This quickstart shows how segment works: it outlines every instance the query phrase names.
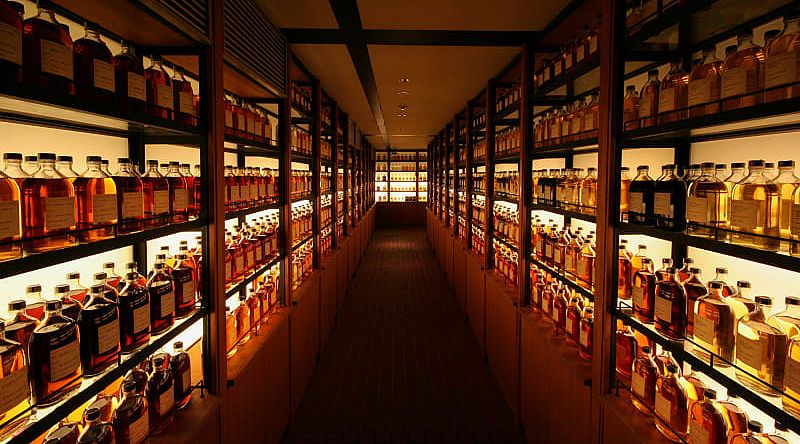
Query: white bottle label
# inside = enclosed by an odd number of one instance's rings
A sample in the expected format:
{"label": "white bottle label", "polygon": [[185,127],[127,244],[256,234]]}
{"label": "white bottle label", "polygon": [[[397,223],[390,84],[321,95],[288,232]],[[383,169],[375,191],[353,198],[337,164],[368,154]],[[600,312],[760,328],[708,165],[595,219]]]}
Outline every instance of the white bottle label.
{"label": "white bottle label", "polygon": [[30,391],[28,383],[28,367],[25,366],[12,373],[0,379],[0,395],[0,413],[4,414],[28,398]]}
{"label": "white bottle label", "polygon": [[645,208],[643,200],[643,193],[635,192],[629,192],[629,211],[640,213],[645,213]]}
{"label": "white bottle label", "polygon": [[[716,323],[715,320],[705,318],[705,317],[695,313],[693,328],[693,333],[695,338],[713,346],[716,327]],[[711,351],[715,351],[715,347],[713,347]]]}
{"label": "white bottle label", "polygon": [[244,256],[239,256],[234,260],[236,261],[235,264],[238,272],[239,271],[244,271]]}
{"label": "white bottle label", "polygon": [[20,235],[20,205],[19,201],[0,201],[0,239],[5,239],[14,236]]}
{"label": "white bottle label", "polygon": [[259,188],[258,184],[251,184],[249,187],[249,193],[250,199],[255,199],[259,198]]}
{"label": "white bottle label", "polygon": [[98,59],[94,59],[93,62],[94,88],[103,89],[111,92],[115,92],[115,79],[113,66],[109,63]]}
{"label": "white bottle label", "polygon": [[57,381],[75,372],[79,368],[80,364],[79,345],[77,339],[75,341],[50,351],[50,381]]}
{"label": "white bottle label", "polygon": [[229,128],[233,128],[233,115],[232,111],[226,109],[225,114],[225,126]]}
{"label": "white bottle label", "polygon": [[129,438],[130,444],[140,444],[144,442],[149,434],[149,417],[146,411],[139,419],[129,425]]}
{"label": "white bottle label", "polygon": [[589,52],[590,54],[594,54],[598,49],[598,38],[595,36],[590,39],[589,46]]}
{"label": "white bottle label", "polygon": [[635,307],[642,307],[644,303],[643,299],[644,295],[644,291],[642,287],[634,286],[632,289],[632,300]]}
{"label": "white bottle label", "polygon": [[631,379],[631,388],[634,394],[642,399],[645,395],[645,384],[644,377],[639,374],[640,373],[633,371]]}
{"label": "white bottle label", "polygon": [[655,398],[655,411],[658,417],[662,419],[666,422],[671,422],[671,411],[672,405],[671,401],[658,392]]}
{"label": "white bottle label", "polygon": [[572,319],[568,316],[567,315],[565,326],[565,331],[568,332],[568,333],[573,331],[572,326],[573,328],[573,323]]}
{"label": "white bottle label", "polygon": [[194,97],[191,93],[181,91],[179,94],[179,111],[184,114],[195,115]]}
{"label": "white bottle label", "polygon": [[766,61],[765,70],[766,68],[765,83],[765,87],[768,88],[790,83],[795,83],[798,79],[798,72],[797,55],[794,49],[776,55],[772,54]]}
{"label": "white bottle label", "polygon": [[560,248],[559,248],[555,250],[554,255],[554,261],[557,263],[561,263],[562,261],[562,252]]}
{"label": "white bottle label", "polygon": [[710,439],[709,432],[694,422],[691,422],[689,436],[689,444],[708,444]]}
{"label": "white bottle label", "polygon": [[734,67],[736,68],[731,68],[724,72],[722,78],[721,97],[723,98],[745,94],[747,91],[747,79],[748,73],[746,68],[742,67]]}
{"label": "white bottle label", "polygon": [[185,210],[189,206],[188,204],[189,198],[189,194],[187,189],[176,189],[174,192],[174,204],[173,202],[174,211],[178,211]]}
{"label": "white bottle label", "polygon": [[708,222],[708,203],[707,198],[699,197],[688,197],[687,202],[686,219],[691,222],[706,223]]}
{"label": "white bottle label", "polygon": [[582,61],[585,57],[585,46],[581,43],[577,46],[576,53],[576,63]]}
{"label": "white bottle label", "polygon": [[122,218],[126,219],[142,217],[143,213],[143,192],[124,192],[122,198]]}
{"label": "white bottle label", "polygon": [[[786,387],[790,389],[796,393],[800,393],[800,363],[790,353],[787,357],[786,362],[785,377],[784,382]],[[796,343],[794,346],[796,347]]]}
{"label": "white bottle label", "polygon": [[675,110],[675,88],[668,88],[668,89],[660,91],[659,97],[658,112],[661,113],[673,111]]}
{"label": "white bottle label", "polygon": [[[591,110],[587,110],[583,118],[584,131],[588,131],[596,129],[595,114]],[[576,132],[580,129],[576,127],[575,131]]]}
{"label": "white bottle label", "polygon": [[174,312],[175,300],[174,295],[174,291],[170,290],[169,292],[161,296],[161,306],[160,315],[162,318],[168,316]]}
{"label": "white bottle label", "polygon": [[73,70],[73,55],[71,49],[60,43],[42,39],[41,41],[41,71],[44,73],[55,75],[72,80],[74,75]]}
{"label": "white bottle label", "polygon": [[245,122],[246,126],[246,132],[253,134],[256,132],[255,125],[255,119],[251,117],[247,117]]}
{"label": "white bottle label", "polygon": [[671,323],[672,309],[672,302],[669,300],[664,298],[659,295],[656,295],[655,306],[655,314],[656,318],[661,320],[664,322]]}
{"label": "white bottle label", "polygon": [[93,214],[92,221],[95,223],[111,222],[117,219],[117,196],[114,194],[108,194],[104,195],[97,195],[93,196]]}
{"label": "white bottle label", "polygon": [[20,30],[13,26],[4,23],[0,23],[0,59],[8,61],[17,65],[22,65],[22,34]]}
{"label": "white bottle label", "polygon": [[800,205],[792,205],[791,214],[791,233],[794,235],[800,235]]}
{"label": "white bottle label", "polygon": [[156,91],[157,95],[156,100],[157,106],[171,110],[175,109],[174,108],[174,103],[173,88],[170,86],[160,84],[156,86]]}
{"label": "white bottle label", "polygon": [[588,347],[588,335],[586,331],[582,329],[581,329],[579,337],[579,341],[580,345],[584,347]]}
{"label": "white bottle label", "polygon": [[170,413],[174,405],[174,391],[172,386],[163,393],[159,395],[159,414],[163,417]]}
{"label": "white bottle label", "polygon": [[230,187],[230,200],[231,202],[235,202],[240,200],[239,186],[238,185],[234,185]]}
{"label": "white bottle label", "polygon": [[100,354],[107,353],[119,345],[120,341],[119,319],[115,319],[114,320],[98,327],[98,350]]}
{"label": "white bottle label", "polygon": [[182,286],[182,303],[187,303],[191,301],[194,302],[196,294],[196,288],[194,280],[190,280],[183,283]]}
{"label": "white bottle label", "polygon": [[711,102],[711,80],[707,78],[690,81],[688,87],[688,104],[690,107]]}
{"label": "white bottle label", "polygon": [[568,270],[574,270],[575,268],[575,262],[574,258],[571,254],[567,254],[565,260],[565,268]]}
{"label": "white bottle label", "polygon": [[671,202],[671,194],[669,193],[658,192],[654,194],[654,213],[668,218],[673,218],[674,208]]}
{"label": "white bottle label", "polygon": [[133,329],[135,333],[143,332],[150,324],[150,305],[148,301],[148,304],[134,309],[133,312]]}
{"label": "white bottle label", "polygon": [[737,360],[755,369],[761,369],[763,355],[762,348],[762,343],[758,340],[752,340],[738,333],[736,341],[736,356]]}
{"label": "white bottle label", "polygon": [[153,197],[154,201],[153,206],[153,214],[158,215],[169,212],[169,191],[165,190],[154,191]]}
{"label": "white bottle label", "polygon": [[46,230],[55,230],[69,228],[75,225],[75,197],[54,197],[45,199],[45,226]]}
{"label": "white bottle label", "polygon": [[127,81],[128,89],[127,93],[128,97],[140,100],[146,103],[146,82],[144,76],[131,72],[127,72]]}
{"label": "white bottle label", "polygon": [[182,379],[182,386],[184,391],[189,391],[191,386],[191,371],[190,369],[187,371],[183,372]]}
{"label": "white bottle label", "polygon": [[552,319],[557,322],[558,322],[560,315],[560,311],[558,308],[554,307],[553,306],[552,315]]}
{"label": "white bottle label", "polygon": [[757,222],[759,219],[759,203],[756,201],[733,200],[731,203],[731,226],[739,229],[750,230],[755,229]]}

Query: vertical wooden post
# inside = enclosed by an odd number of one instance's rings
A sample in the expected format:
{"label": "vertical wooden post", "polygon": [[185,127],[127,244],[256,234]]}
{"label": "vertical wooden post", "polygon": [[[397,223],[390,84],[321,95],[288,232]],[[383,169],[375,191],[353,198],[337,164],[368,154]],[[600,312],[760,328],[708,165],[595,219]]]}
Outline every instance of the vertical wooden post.
{"label": "vertical wooden post", "polygon": [[530,304],[530,234],[531,220],[530,209],[532,192],[532,164],[531,159],[533,144],[533,109],[531,101],[533,90],[533,51],[529,43],[523,46],[521,61],[520,106],[519,110],[521,139],[520,143],[519,176],[518,214],[519,222],[518,245],[518,266],[517,271],[520,303],[526,306]]}
{"label": "vertical wooden post", "polygon": [[465,114],[465,191],[466,195],[465,222],[465,247],[472,248],[472,224],[473,212],[472,208],[473,202],[472,190],[473,184],[473,173],[471,164],[473,155],[473,113],[474,109],[471,101],[467,103]]}
{"label": "vertical wooden post", "polygon": [[486,91],[485,120],[486,128],[485,183],[485,209],[486,213],[485,230],[485,269],[488,270],[494,267],[493,258],[494,254],[493,237],[494,226],[492,214],[493,213],[494,175],[495,130],[494,119],[495,121],[495,111],[496,89],[495,82],[493,79],[488,82]]}

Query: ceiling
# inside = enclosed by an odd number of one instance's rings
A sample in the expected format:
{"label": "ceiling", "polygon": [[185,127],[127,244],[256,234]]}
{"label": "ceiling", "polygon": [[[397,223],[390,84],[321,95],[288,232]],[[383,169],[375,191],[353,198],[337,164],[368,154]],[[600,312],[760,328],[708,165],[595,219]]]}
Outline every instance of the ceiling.
{"label": "ceiling", "polygon": [[[420,45],[418,40],[403,42],[404,37],[420,38],[416,30],[449,32],[490,31],[538,31],[546,27],[568,4],[569,0],[409,0],[402,1],[366,0],[256,0],[279,28],[304,31],[312,40],[323,35],[334,35],[341,41],[322,41],[312,44],[292,44],[292,50],[313,75],[318,77],[325,91],[331,95],[378,149],[385,148],[386,142],[394,149],[424,149],[431,137],[465,107],[468,99],[473,97],[519,53],[519,44],[503,43],[495,47],[491,41],[482,41],[476,46],[464,46],[452,38]],[[395,34],[393,44],[367,44],[361,28],[371,31],[402,30],[405,34]],[[339,26],[336,18],[348,13],[354,19]],[[409,106],[404,112],[397,107],[402,104]],[[400,83],[399,78],[411,79],[408,83]],[[402,96],[399,91],[408,91]]]}

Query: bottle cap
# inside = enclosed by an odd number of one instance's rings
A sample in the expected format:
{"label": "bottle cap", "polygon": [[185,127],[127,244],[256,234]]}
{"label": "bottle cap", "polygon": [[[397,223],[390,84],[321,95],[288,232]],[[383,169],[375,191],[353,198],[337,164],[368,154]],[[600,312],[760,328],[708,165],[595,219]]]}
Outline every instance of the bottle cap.
{"label": "bottle cap", "polygon": [[[772,29],[766,32],[765,33],[764,38],[765,42],[768,42],[778,36],[781,32],[780,30],[776,29]],[[784,18],[788,19],[788,16]]]}
{"label": "bottle cap", "polygon": [[701,269],[697,267],[690,267],[689,270],[690,273],[693,274],[699,274],[701,273]]}
{"label": "bottle cap", "polygon": [[793,305],[795,306],[800,305],[800,297],[794,296],[787,296],[785,299],[785,304],[788,305]]}
{"label": "bottle cap", "polygon": [[751,284],[749,283],[751,282],[739,280],[741,281],[737,281],[737,287],[746,288],[751,288]]}
{"label": "bottle cap", "polygon": [[158,161],[156,160],[147,160],[147,162],[146,162],[148,166],[158,166]]}
{"label": "bottle cap", "polygon": [[642,353],[645,354],[649,355],[651,352],[651,348],[649,346],[646,346],[642,347]]}
{"label": "bottle cap", "polygon": [[672,264],[672,259],[670,258],[662,258],[662,264]]}
{"label": "bottle cap", "polygon": [[643,258],[642,260],[642,264],[652,264],[652,260],[649,258]]}
{"label": "bottle cap", "polygon": [[30,285],[26,287],[26,293],[37,293],[41,292],[41,285],[35,284],[34,285]]}
{"label": "bottle cap", "polygon": [[629,92],[634,92],[636,90],[636,86],[634,85],[627,85],[626,87],[626,91]]}
{"label": "bottle cap", "polygon": [[68,155],[60,155],[56,157],[58,161],[67,162],[71,162],[73,161],[73,157]]}
{"label": "bottle cap", "polygon": [[13,300],[8,303],[8,309],[9,311],[13,310],[17,311],[18,310],[24,310],[26,307],[26,301],[24,300]]}
{"label": "bottle cap", "polygon": [[[39,153],[38,156],[38,160],[56,160],[56,155],[53,153]],[[26,156],[26,160],[30,159],[28,158],[34,156]]]}
{"label": "bottle cap", "polygon": [[180,163],[176,161],[170,161],[169,164],[169,166],[175,166],[179,167],[180,165]]}
{"label": "bottle cap", "polygon": [[154,264],[154,268],[159,270],[164,268],[164,264],[160,262]]}
{"label": "bottle cap", "polygon": [[728,269],[724,267],[716,267],[715,271],[716,271],[717,274],[726,274],[728,273]]}
{"label": "bottle cap", "polygon": [[715,400],[717,396],[717,394],[715,390],[711,388],[706,388],[703,393],[705,398],[709,399],[710,400]]}
{"label": "bottle cap", "polygon": [[45,303],[45,310],[47,311],[51,311],[60,310],[62,307],[62,301],[58,300],[47,300]]}
{"label": "bottle cap", "polygon": [[709,288],[719,290],[720,288],[721,290],[723,286],[721,282],[717,281],[712,281],[708,283],[709,287]]}
{"label": "bottle cap", "polygon": [[136,269],[138,268],[138,264],[135,262],[128,262],[126,265],[126,269]]}
{"label": "bottle cap", "polygon": [[167,163],[160,163],[160,167],[163,168],[167,168],[171,165]]}
{"label": "bottle cap", "polygon": [[771,306],[772,304],[772,298],[768,296],[756,296],[754,299],[757,304],[762,305],[766,305]]}
{"label": "bottle cap", "polygon": [[751,31],[743,31],[738,35],[738,39],[740,39],[741,40],[750,38],[751,40],[753,37],[753,32]]}
{"label": "bottle cap", "polygon": [[667,267],[665,270],[666,273],[673,274],[675,273],[675,268],[673,267]]}
{"label": "bottle cap", "polygon": [[639,244],[638,247],[640,249],[646,249],[646,245],[642,244]]}
{"label": "bottle cap", "polygon": [[127,280],[135,280],[137,276],[137,273],[131,272],[127,272],[125,276]]}
{"label": "bottle cap", "polygon": [[628,167],[621,167],[620,170],[623,171],[630,171],[630,168]]}
{"label": "bottle cap", "polygon": [[93,294],[101,294],[103,293],[105,289],[105,285],[101,284],[96,284],[98,285],[92,285],[89,291]]}
{"label": "bottle cap", "polygon": [[667,364],[667,370],[672,373],[677,373],[678,371],[678,366],[674,363],[670,362],[672,363]]}
{"label": "bottle cap", "polygon": [[101,414],[101,410],[99,408],[95,407],[91,407],[86,410],[85,414],[85,418],[87,422],[91,422],[100,419]]}
{"label": "bottle cap", "polygon": [[93,277],[94,279],[99,281],[108,279],[107,278],[107,273],[103,272],[98,272],[93,275]]}
{"label": "bottle cap", "polygon": [[87,156],[86,159],[87,162],[100,162],[102,161],[102,157],[101,156],[97,156],[91,155],[93,156]]}
{"label": "bottle cap", "polygon": [[132,161],[128,158],[118,158],[117,161],[120,164],[130,164],[131,162]]}
{"label": "bottle cap", "polygon": [[717,170],[723,170],[727,168],[727,165],[723,164],[715,164],[714,167]]}
{"label": "bottle cap", "polygon": [[162,356],[158,356],[153,359],[153,367],[156,369],[163,369],[164,362],[164,358]]}
{"label": "bottle cap", "polygon": [[3,158],[5,160],[18,160],[22,161],[23,157],[21,153],[4,153]]}
{"label": "bottle cap", "polygon": [[180,166],[182,168],[190,168],[191,165],[187,163],[181,163]]}
{"label": "bottle cap", "polygon": [[766,169],[771,169],[775,167],[775,164],[771,162],[767,162],[763,164]]}
{"label": "bottle cap", "polygon": [[708,169],[715,168],[715,164],[712,162],[702,162],[704,163],[700,164],[700,167],[704,169]]}
{"label": "bottle cap", "polygon": [[659,70],[657,69],[650,69],[652,70],[648,70],[648,76],[652,77],[653,76],[658,76],[659,74]]}
{"label": "bottle cap", "polygon": [[748,161],[748,167],[752,168],[755,167],[764,167],[765,164],[763,160],[752,160]]}
{"label": "bottle cap", "polygon": [[645,165],[639,165],[637,168],[638,171],[649,170],[649,166]]}
{"label": "bottle cap", "polygon": [[673,164],[666,164],[662,165],[662,170],[672,169],[676,166]]}
{"label": "bottle cap", "polygon": [[70,289],[70,288],[69,284],[60,284],[55,286],[54,292],[56,295],[60,294],[69,293]]}
{"label": "bottle cap", "polygon": [[732,169],[741,168],[745,168],[745,163],[741,162],[735,162],[730,164]]}
{"label": "bottle cap", "polygon": [[132,380],[128,379],[130,380],[125,380],[123,383],[123,392],[127,393],[134,392],[135,392],[136,388],[136,381]]}
{"label": "bottle cap", "polygon": [[694,263],[693,259],[686,257],[688,258],[684,258],[683,263],[685,265]]}
{"label": "bottle cap", "polygon": [[111,269],[115,268],[115,263],[113,262],[107,262],[103,264],[103,268],[106,269]]}
{"label": "bottle cap", "polygon": [[173,344],[173,348],[176,350],[179,349],[183,349],[183,342],[181,341],[177,341]]}
{"label": "bottle cap", "polygon": [[795,162],[792,160],[783,160],[778,162],[778,166],[779,168],[786,167],[793,167],[795,166]]}
{"label": "bottle cap", "polygon": [[763,427],[761,423],[757,421],[753,420],[749,420],[747,426],[748,430],[752,431],[756,433],[761,433],[763,429]]}
{"label": "bottle cap", "polygon": [[179,260],[183,260],[187,258],[187,255],[185,254],[178,254],[174,257]]}

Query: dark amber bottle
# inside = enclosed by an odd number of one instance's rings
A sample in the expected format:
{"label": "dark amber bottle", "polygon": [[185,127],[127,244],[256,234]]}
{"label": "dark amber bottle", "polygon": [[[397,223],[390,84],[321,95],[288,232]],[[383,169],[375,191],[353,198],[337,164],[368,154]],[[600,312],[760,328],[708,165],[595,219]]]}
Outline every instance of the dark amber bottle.
{"label": "dark amber bottle", "polygon": [[146,396],[148,406],[150,431],[154,433],[162,431],[172,423],[175,403],[174,394],[174,382],[171,370],[166,365],[164,357],[159,356],[153,359],[153,369],[147,381]]}
{"label": "dark amber bottle", "polygon": [[176,254],[176,264],[172,272],[172,276],[174,285],[175,303],[175,314],[176,318],[182,318],[190,315],[194,311],[197,293],[197,274],[192,262],[185,254]]}
{"label": "dark amber bottle", "polygon": [[147,90],[147,108],[150,115],[163,119],[172,120],[174,108],[174,101],[172,80],[166,72],[163,66],[161,56],[151,56],[152,64],[145,71],[145,75]]}
{"label": "dark amber bottle", "polygon": [[76,226],[76,205],[74,189],[72,183],[55,169],[56,156],[52,153],[40,153],[38,157],[39,169],[29,177],[24,180],[22,187],[23,202],[22,213],[24,247],[26,251],[35,252],[44,252],[74,245],[77,239],[72,233]]}
{"label": "dark amber bottle", "polygon": [[154,264],[154,270],[147,283],[147,287],[150,294],[150,308],[151,334],[155,335],[161,333],[173,325],[175,313],[175,301],[172,277],[166,272],[164,263],[159,263]]}
{"label": "dark amber bottle", "polygon": [[32,398],[35,403],[41,406],[54,404],[80,386],[81,365],[78,328],[75,322],[61,314],[62,301],[47,301],[45,317],[33,332],[29,348],[30,354]]}
{"label": "dark amber bottle", "polygon": [[197,126],[198,120],[195,112],[194,93],[191,84],[185,77],[183,67],[174,66],[174,77],[172,78],[174,97],[174,109],[175,121],[182,124],[190,126]]}
{"label": "dark amber bottle", "polygon": [[692,443],[725,444],[727,441],[728,427],[724,416],[724,412],[716,400],[716,391],[707,387],[704,391],[704,399],[692,403],[690,407],[689,428],[689,437],[688,441]]}
{"label": "dark amber bottle", "polygon": [[632,297],[635,317],[645,323],[652,323],[654,318],[655,302],[655,290],[657,283],[657,278],[653,270],[652,260],[645,257],[642,261],[642,268],[637,271],[633,278]]}
{"label": "dark amber bottle", "polygon": [[666,270],[665,279],[659,282],[656,287],[655,308],[655,326],[657,331],[671,339],[676,340],[683,340],[686,333],[687,305],[687,297],[685,289],[675,278],[675,271],[673,267]]}
{"label": "dark amber bottle", "polygon": [[81,338],[80,345],[81,362],[83,369],[84,376],[92,376],[100,373],[117,361],[120,349],[119,312],[116,303],[106,297],[106,288],[103,284],[91,286],[89,299],[85,304],[78,317],[77,322]]}
{"label": "dark amber bottle", "polygon": [[689,400],[686,388],[687,383],[680,375],[680,371],[677,365],[671,363],[667,365],[665,374],[658,379],[656,386],[657,390],[655,400],[656,426],[660,433],[669,440],[675,442],[680,442],[688,433],[689,407]]}
{"label": "dark amber bottle", "polygon": [[149,342],[151,325],[150,314],[150,295],[148,290],[137,278],[137,273],[128,272],[118,298],[120,317],[120,340],[122,353],[129,353]]}
{"label": "dark amber bottle", "polygon": [[97,408],[89,408],[85,413],[86,425],[78,440],[78,444],[115,444],[114,432],[110,423],[104,422],[101,416],[101,410]]}
{"label": "dark amber bottle", "polygon": [[120,53],[113,57],[113,65],[115,78],[116,100],[117,106],[122,110],[139,114],[144,114],[146,111],[147,97],[147,90],[141,58],[135,54],[133,46],[130,42],[123,41]]}
{"label": "dark amber bottle", "polygon": [[173,345],[174,350],[170,359],[170,368],[173,374],[175,395],[174,397],[176,408],[181,409],[187,406],[191,400],[192,384],[191,367],[190,356],[183,350],[183,341],[176,341]]}
{"label": "dark amber bottle", "polygon": [[655,406],[656,390],[656,383],[659,376],[659,371],[649,346],[643,346],[633,365],[633,370],[631,378],[631,390],[633,395],[631,398],[633,404],[640,413],[650,415]]}
{"label": "dark amber bottle", "polygon": [[0,53],[0,82],[9,85],[16,85],[22,82],[22,58],[23,54],[22,45],[22,25],[21,14],[18,14],[10,2],[4,0],[0,2],[0,26],[3,30],[4,37],[3,42],[4,42],[3,49]]}
{"label": "dark amber bottle", "polygon": [[122,385],[123,396],[118,407],[115,410],[112,419],[112,424],[114,431],[116,443],[121,444],[140,444],[144,442],[149,433],[149,419],[147,403],[143,395],[137,392],[137,386],[135,381],[130,380],[126,380]]}
{"label": "dark amber bottle", "polygon": [[20,343],[27,357],[29,350],[29,344],[33,333],[39,322],[36,318],[29,316],[26,312],[26,301],[20,299],[9,302],[8,307],[8,313],[10,320],[6,323],[5,333],[7,338],[16,342]]}
{"label": "dark amber bottle", "polygon": [[25,20],[23,27],[23,80],[24,84],[43,93],[59,96],[74,95],[73,44],[67,28],[57,21],[52,4],[49,0],[40,1],[38,3],[38,12],[36,16]]}
{"label": "dark amber bottle", "polygon": [[617,374],[624,380],[629,380],[631,377],[634,360],[638,352],[638,343],[630,326],[618,323],[618,327],[616,333],[616,341],[615,366]]}
{"label": "dark amber bottle", "polygon": [[701,270],[696,267],[689,267],[689,277],[683,283],[684,288],[687,296],[687,336],[693,335],[694,331],[694,310],[697,300],[708,293],[708,290],[701,280]]}
{"label": "dark amber bottle", "polygon": [[85,33],[84,37],[75,41],[73,46],[75,91],[77,97],[92,105],[98,105],[105,108],[110,108],[113,102],[115,91],[115,78],[111,52],[100,37],[99,27],[96,23],[86,22]]}

